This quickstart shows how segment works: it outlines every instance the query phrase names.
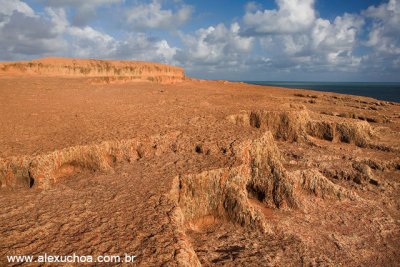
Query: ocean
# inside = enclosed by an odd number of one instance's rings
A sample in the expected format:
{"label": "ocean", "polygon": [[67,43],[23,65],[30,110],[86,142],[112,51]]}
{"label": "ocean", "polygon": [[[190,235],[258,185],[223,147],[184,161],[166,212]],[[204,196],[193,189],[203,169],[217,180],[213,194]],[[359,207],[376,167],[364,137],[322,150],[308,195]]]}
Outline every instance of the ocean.
{"label": "ocean", "polygon": [[305,89],[328,92],[333,92],[337,93],[354,95],[365,96],[370,97],[381,100],[395,102],[400,102],[400,83],[379,83],[357,82],[280,82],[258,81],[244,81],[247,83],[261,85],[267,85],[281,87],[292,88]]}

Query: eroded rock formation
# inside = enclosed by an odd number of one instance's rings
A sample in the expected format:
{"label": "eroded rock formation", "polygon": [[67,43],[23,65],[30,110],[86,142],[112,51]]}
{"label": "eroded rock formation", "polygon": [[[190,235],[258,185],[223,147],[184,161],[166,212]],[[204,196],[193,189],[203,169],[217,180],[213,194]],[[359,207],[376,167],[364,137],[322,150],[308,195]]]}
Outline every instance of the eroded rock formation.
{"label": "eroded rock formation", "polygon": [[89,59],[55,58],[46,58],[25,62],[18,62],[0,63],[0,75],[34,75],[47,76],[70,77],[91,77],[90,82],[101,84],[137,81],[148,81],[160,83],[171,83],[182,82],[185,78],[183,68],[156,63],[127,61],[117,61]]}

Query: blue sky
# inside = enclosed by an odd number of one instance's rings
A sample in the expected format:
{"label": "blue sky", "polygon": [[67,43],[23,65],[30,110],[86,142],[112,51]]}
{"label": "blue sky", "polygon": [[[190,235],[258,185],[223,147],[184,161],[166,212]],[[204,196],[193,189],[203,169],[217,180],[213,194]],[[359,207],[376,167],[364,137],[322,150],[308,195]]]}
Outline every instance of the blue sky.
{"label": "blue sky", "polygon": [[293,81],[400,81],[400,0],[373,1],[369,0],[270,0],[266,1],[220,0],[85,0],[0,0],[0,61],[26,60],[50,56],[156,61],[184,67],[188,76],[209,79]]}

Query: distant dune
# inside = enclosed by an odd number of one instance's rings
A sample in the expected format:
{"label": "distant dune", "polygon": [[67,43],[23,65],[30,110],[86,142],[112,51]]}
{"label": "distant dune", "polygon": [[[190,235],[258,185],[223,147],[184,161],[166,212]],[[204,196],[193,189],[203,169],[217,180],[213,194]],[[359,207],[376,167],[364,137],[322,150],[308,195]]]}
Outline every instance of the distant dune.
{"label": "distant dune", "polygon": [[29,61],[13,62],[6,62],[0,63],[0,75],[30,75],[53,76],[92,77],[92,81],[96,83],[124,82],[125,81],[148,81],[162,83],[174,83],[183,81],[185,77],[183,68],[157,63],[133,61],[84,59],[52,57]]}

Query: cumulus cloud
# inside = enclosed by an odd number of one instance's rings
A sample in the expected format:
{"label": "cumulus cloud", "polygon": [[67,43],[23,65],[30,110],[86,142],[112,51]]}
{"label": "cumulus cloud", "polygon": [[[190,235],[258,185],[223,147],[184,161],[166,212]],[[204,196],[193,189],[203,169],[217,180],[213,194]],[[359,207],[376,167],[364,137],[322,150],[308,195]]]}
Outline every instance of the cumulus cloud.
{"label": "cumulus cloud", "polygon": [[[341,74],[347,76],[352,73],[358,77],[363,73],[370,75],[374,73],[384,73],[393,78],[400,67],[400,4],[398,0],[391,0],[377,6],[372,6],[357,14],[351,14],[345,13],[333,19],[319,17],[314,0],[276,0],[277,8],[264,10],[255,2],[250,2],[245,6],[242,29],[238,22],[229,29],[222,24],[206,28],[201,28],[194,34],[185,34],[181,36],[185,47],[178,51],[176,58],[188,67],[189,72],[199,66],[211,72],[217,72],[223,70],[227,73],[240,71],[243,76],[256,74],[260,77],[264,77],[262,73],[281,73],[292,74],[299,79],[312,76],[316,73],[324,73],[330,77],[329,73]],[[261,49],[257,47],[258,42]]]}
{"label": "cumulus cloud", "polygon": [[51,21],[47,18],[40,17],[25,3],[18,0],[14,1],[1,0],[0,5],[3,7],[0,10],[0,47],[1,55],[4,60],[18,59],[22,59],[27,56],[33,56],[39,54],[53,53],[60,50],[63,50],[65,46],[64,40],[51,27]]}
{"label": "cumulus cloud", "polygon": [[159,62],[166,63],[174,63],[174,57],[176,53],[177,48],[170,46],[167,41],[158,38],[154,38],[150,37],[145,34],[141,33],[135,34],[130,34],[121,41],[118,42],[117,48],[111,56],[113,58],[117,58],[134,60],[149,61]]}
{"label": "cumulus cloud", "polygon": [[82,57],[86,57],[100,55],[107,55],[113,52],[115,41],[111,36],[100,32],[88,26],[83,27],[79,27],[71,25],[63,8],[45,8],[45,13],[40,15],[34,12],[27,4],[20,1],[5,1],[5,8],[0,11],[3,19],[0,25],[0,50],[6,52],[1,56],[5,59],[17,59],[26,57],[56,55],[72,55]]}
{"label": "cumulus cloud", "polygon": [[13,1],[5,0],[0,0],[0,4],[1,8],[0,13],[3,15],[7,16],[11,16],[15,11],[26,15],[32,17],[34,16],[34,12],[32,8],[30,8],[30,6],[25,3],[18,0]]}
{"label": "cumulus cloud", "polygon": [[244,16],[243,20],[248,27],[246,30],[247,34],[253,35],[257,34],[261,35],[265,34],[278,33],[280,34],[285,33],[294,33],[310,28],[315,19],[314,0],[276,0],[278,7],[278,9],[260,11],[260,10],[254,11],[255,5],[250,4],[247,8],[246,14]]}
{"label": "cumulus cloud", "polygon": [[[214,23],[190,32],[175,31],[190,19],[194,9],[180,0],[139,0],[135,1],[115,0],[36,0],[44,4],[40,10],[35,10],[22,0],[0,0],[0,56],[2,60],[16,60],[47,56],[62,56],[125,59],[161,62],[184,66],[189,74],[202,77],[215,78],[245,79],[253,77],[260,79],[289,76],[298,79],[324,73],[341,73],[345,75],[352,73],[359,75],[367,73],[368,77],[376,77],[380,74],[388,73],[387,77],[396,77],[400,67],[400,0],[393,0],[370,7],[356,14],[342,14],[332,19],[321,18],[315,7],[315,0],[276,0],[277,9],[265,9],[256,2],[250,2],[244,6],[243,17],[230,24]],[[89,18],[98,11],[113,16],[107,9],[100,9],[112,5],[121,11],[117,30],[115,21],[104,20],[100,23]],[[170,37],[176,39],[176,33],[179,37],[172,46],[168,41]],[[155,34],[162,34],[163,38],[148,35],[150,31]]]}
{"label": "cumulus cloud", "polygon": [[90,26],[76,26],[68,20],[67,12],[64,8],[46,7],[44,13],[38,14],[24,2],[18,1],[8,1],[0,0],[5,8],[0,11],[0,48],[2,60],[12,60],[25,59],[33,57],[54,56],[63,56],[124,59],[166,62],[172,62],[177,49],[170,46],[166,40],[155,38],[151,38],[143,34],[139,34],[131,33],[120,39],[116,39],[112,36],[104,32],[97,30]]}
{"label": "cumulus cloud", "polygon": [[343,16],[337,16],[333,22],[320,18],[316,20],[311,34],[313,42],[313,47],[319,49],[331,51],[332,49],[340,51],[352,50],[357,41],[357,35],[360,31],[364,23],[364,21],[360,16],[348,14],[344,14]]}
{"label": "cumulus cloud", "polygon": [[193,69],[207,67],[209,71],[217,71],[221,70],[228,71],[228,69],[238,71],[243,65],[245,59],[251,50],[253,42],[253,38],[249,37],[244,37],[239,35],[240,27],[238,23],[232,23],[228,29],[224,24],[220,24],[206,28],[202,28],[196,31],[195,34],[182,34],[181,37],[184,44],[184,49],[178,51],[176,58],[179,61],[189,69]]}
{"label": "cumulus cloud", "polygon": [[367,54],[363,55],[363,60],[364,66],[363,71],[371,75],[377,76],[377,79],[382,79],[382,77],[394,77],[398,80],[398,74],[400,70],[400,26],[400,2],[397,0],[391,0],[386,3],[381,4],[377,6],[372,6],[363,11],[362,14],[369,22],[370,26],[367,37],[363,44],[370,49]]}
{"label": "cumulus cloud", "polygon": [[138,30],[151,29],[175,29],[182,25],[190,19],[193,9],[191,6],[185,5],[180,5],[175,12],[171,9],[163,9],[160,1],[155,0],[148,4],[142,4],[129,8],[126,12],[126,16],[127,20],[131,27]]}
{"label": "cumulus cloud", "polygon": [[108,4],[118,3],[124,1],[122,0],[84,0],[86,1],[78,0],[41,0],[41,2],[43,2],[47,5],[53,7],[62,7],[71,6],[78,7],[89,6],[93,8],[103,5]]}
{"label": "cumulus cloud", "polygon": [[294,0],[277,0],[278,10],[250,11],[246,11],[243,20],[247,28],[241,34],[245,36],[253,36],[259,39],[264,52],[259,56],[260,64],[283,71],[328,71],[333,69],[345,71],[354,70],[360,65],[362,58],[354,55],[354,50],[358,43],[358,37],[364,23],[362,16],[351,14],[345,14],[341,16],[337,16],[333,21],[317,17],[313,0],[300,1]]}
{"label": "cumulus cloud", "polygon": [[87,0],[81,1],[83,0],[39,0],[43,3],[48,7],[57,8],[63,7],[61,8],[70,8],[74,9],[73,24],[77,26],[85,26],[90,20],[94,18],[96,14],[96,9],[99,7],[114,4],[120,3],[124,0]]}
{"label": "cumulus cloud", "polygon": [[46,11],[49,16],[52,23],[52,29],[59,35],[65,37],[68,41],[68,46],[63,52],[66,54],[72,54],[76,57],[86,57],[107,56],[113,53],[116,48],[116,40],[111,36],[95,29],[89,26],[78,27],[73,25],[68,21],[65,9],[61,8],[46,8]]}
{"label": "cumulus cloud", "polygon": [[97,30],[89,26],[79,27],[70,24],[67,18],[65,10],[61,8],[55,9],[47,7],[47,11],[50,15],[55,29],[67,36],[69,47],[69,53],[77,57],[87,57],[104,58],[125,59],[151,61],[171,62],[177,48],[170,47],[166,40],[161,40],[157,38],[151,38],[144,34],[137,34],[131,33],[120,39],[116,39],[106,33]]}
{"label": "cumulus cloud", "polygon": [[374,48],[378,51],[382,53],[394,55],[400,55],[400,2],[396,0],[391,0],[387,3],[376,6],[372,6],[367,9],[363,13],[366,17],[373,20],[373,25],[368,37],[368,42],[367,40],[366,45]]}

